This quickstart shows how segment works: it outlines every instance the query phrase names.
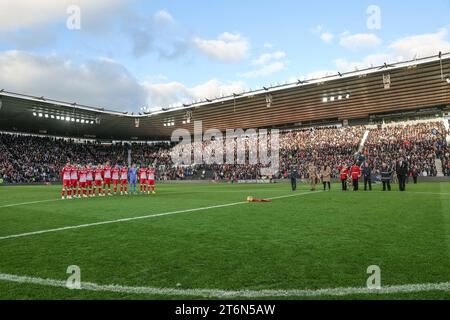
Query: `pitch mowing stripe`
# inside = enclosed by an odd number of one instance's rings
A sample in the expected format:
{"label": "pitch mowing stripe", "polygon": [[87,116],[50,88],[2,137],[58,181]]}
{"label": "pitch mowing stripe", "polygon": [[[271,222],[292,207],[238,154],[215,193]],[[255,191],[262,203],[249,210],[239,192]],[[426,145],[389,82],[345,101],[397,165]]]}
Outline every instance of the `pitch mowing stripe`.
{"label": "pitch mowing stripe", "polygon": [[[166,296],[186,296],[210,298],[251,298],[274,297],[308,297],[331,296],[363,295],[378,294],[412,293],[432,291],[450,291],[450,282],[436,283],[414,284],[385,286],[380,289],[373,289],[353,287],[344,287],[321,289],[314,290],[308,289],[274,290],[236,290],[204,289],[155,288],[153,287],[139,287],[115,285],[104,285],[87,282],[81,282],[80,286],[80,290],[129,294],[157,295]],[[67,288],[66,281],[8,274],[0,273],[0,281],[64,288]]]}
{"label": "pitch mowing stripe", "polygon": [[[251,190],[234,190],[218,191],[207,190],[203,191],[198,191],[176,192],[165,192],[164,195],[177,195],[182,194],[203,193],[242,193],[244,194],[249,192]],[[0,209],[5,208],[35,204],[48,202],[65,201],[72,201],[69,199],[49,199],[45,200],[41,200],[26,202],[3,205],[0,205]],[[255,193],[272,192],[283,192],[286,190],[276,189],[263,189],[259,190],[252,190],[251,192]],[[130,194],[125,197],[136,196],[149,196],[146,194]],[[80,199],[74,198],[73,201],[79,200],[83,200],[84,198]],[[103,199],[96,196],[95,199]],[[115,195],[116,199],[120,195]],[[92,197],[88,199],[94,200]]]}
{"label": "pitch mowing stripe", "polygon": [[[178,192],[169,192],[164,194],[167,195],[184,194],[201,193],[247,193],[251,190],[237,190],[215,191],[207,190],[205,191],[200,191]],[[0,205],[0,209],[5,208],[20,206],[34,204],[49,202],[64,201],[61,199],[48,199],[46,200],[42,200],[27,202],[11,204],[4,205]],[[450,193],[425,192],[409,192],[407,191],[403,194],[408,194],[441,195],[450,195]],[[272,191],[278,192],[284,192],[280,189],[262,189],[260,190],[253,190],[250,192],[256,193],[260,193]],[[400,192],[394,190],[390,192],[377,191],[376,190],[370,191],[370,193],[394,194]],[[146,194],[137,194],[137,196],[146,196]],[[338,192],[341,190],[333,190],[333,192]],[[75,201],[83,199],[72,199]],[[128,195],[131,196],[136,196],[134,195]],[[72,201],[70,200],[64,200],[67,201]],[[97,197],[95,198],[102,199]],[[115,196],[118,197],[118,195]]]}
{"label": "pitch mowing stripe", "polygon": [[[229,207],[241,205],[249,203],[246,201],[241,201],[243,202],[238,202],[219,205],[197,208],[175,211],[157,214],[134,217],[118,219],[114,220],[102,221],[93,223],[77,225],[44,230],[37,231],[11,235],[5,236],[0,237],[0,241],[9,239],[25,237],[49,233],[51,233],[68,230],[78,229],[110,224],[133,221],[160,217],[185,213],[204,211],[213,209]],[[309,192],[307,193],[301,193],[269,198],[269,200],[274,200],[295,197],[305,195],[316,194],[321,192],[312,193],[314,192]]]}

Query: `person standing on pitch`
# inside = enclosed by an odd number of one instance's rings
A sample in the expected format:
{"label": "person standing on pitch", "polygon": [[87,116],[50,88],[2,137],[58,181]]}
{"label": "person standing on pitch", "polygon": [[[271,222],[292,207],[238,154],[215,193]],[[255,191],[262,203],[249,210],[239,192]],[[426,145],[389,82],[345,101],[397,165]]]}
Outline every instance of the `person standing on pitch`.
{"label": "person standing on pitch", "polygon": [[348,190],[347,185],[347,181],[349,173],[349,172],[348,168],[346,164],[344,164],[339,167],[339,172],[342,185],[342,189],[343,191],[347,191]]}
{"label": "person standing on pitch", "polygon": [[418,166],[414,166],[412,170],[412,175],[414,184],[417,184],[418,182],[419,171],[417,167]]}
{"label": "person standing on pitch", "polygon": [[298,172],[294,166],[291,167],[290,175],[291,185],[292,191],[296,191],[297,185]]}
{"label": "person standing on pitch", "polygon": [[398,179],[399,184],[399,188],[401,192],[406,191],[406,177],[408,173],[408,164],[404,159],[403,157],[400,157],[398,162],[396,164],[396,171]]}
{"label": "person standing on pitch", "polygon": [[386,163],[383,163],[382,166],[380,173],[383,186],[383,191],[386,191],[386,186],[388,191],[391,191],[391,184],[392,170],[388,167]]}
{"label": "person standing on pitch", "polygon": [[135,194],[137,193],[136,189],[138,170],[137,172],[136,164],[133,164],[128,173],[129,174],[130,192],[131,193]]}
{"label": "person standing on pitch", "polygon": [[353,187],[353,191],[358,191],[359,189],[359,179],[361,176],[361,170],[360,166],[356,163],[351,167],[350,172],[352,180]]}
{"label": "person standing on pitch", "polygon": [[367,191],[367,184],[369,187],[369,191],[372,191],[372,183],[371,179],[372,175],[372,168],[369,164],[368,162],[364,162],[363,170],[362,171],[364,182],[364,191]]}
{"label": "person standing on pitch", "polygon": [[331,190],[331,170],[330,166],[326,165],[327,166],[323,167],[321,173],[323,186],[324,192],[326,189],[327,184],[328,186],[328,190]]}
{"label": "person standing on pitch", "polygon": [[316,191],[316,186],[318,175],[316,167],[314,164],[315,163],[310,163],[308,170],[310,183],[311,187],[311,191]]}

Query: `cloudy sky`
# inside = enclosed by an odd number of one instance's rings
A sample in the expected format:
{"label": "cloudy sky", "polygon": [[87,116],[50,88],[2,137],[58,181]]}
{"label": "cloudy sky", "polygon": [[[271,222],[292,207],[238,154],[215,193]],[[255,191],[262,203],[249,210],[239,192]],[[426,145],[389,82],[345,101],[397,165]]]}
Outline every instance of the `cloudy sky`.
{"label": "cloudy sky", "polygon": [[317,77],[332,73],[354,70],[358,68],[437,54],[439,51],[450,52],[450,2],[445,0],[411,1],[363,0],[329,1],[267,0],[224,0],[220,1],[150,0],[0,0],[0,89],[120,110],[137,112],[144,106],[156,109],[182,102],[186,103],[298,79]]}

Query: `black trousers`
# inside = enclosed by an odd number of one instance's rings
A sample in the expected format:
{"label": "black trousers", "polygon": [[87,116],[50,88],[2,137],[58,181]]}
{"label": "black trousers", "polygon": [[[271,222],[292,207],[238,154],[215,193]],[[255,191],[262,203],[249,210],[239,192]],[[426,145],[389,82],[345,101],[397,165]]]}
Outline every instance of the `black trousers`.
{"label": "black trousers", "polygon": [[415,183],[416,185],[418,181],[418,177],[417,176],[413,176],[414,185]]}
{"label": "black trousers", "polygon": [[347,180],[341,180],[342,185],[342,189],[343,191],[347,191]]}
{"label": "black trousers", "polygon": [[331,190],[331,186],[330,182],[323,182],[324,190],[326,190],[326,186],[328,185],[328,189]]}
{"label": "black trousers", "polygon": [[357,179],[353,179],[353,189],[354,191],[358,191],[359,189],[359,180]]}
{"label": "black trousers", "polygon": [[387,190],[390,191],[391,191],[391,186],[390,181],[382,181],[383,187],[383,191],[386,191],[386,187],[387,187]]}
{"label": "black trousers", "polygon": [[297,186],[297,182],[296,179],[292,178],[291,179],[291,183],[292,191],[296,191]]}
{"label": "black trousers", "polygon": [[369,190],[372,191],[372,184],[371,177],[369,176],[364,176],[364,188],[365,192],[367,189],[367,185],[369,186]]}
{"label": "black trousers", "polygon": [[402,175],[398,175],[399,187],[400,191],[405,191],[406,189],[406,176]]}

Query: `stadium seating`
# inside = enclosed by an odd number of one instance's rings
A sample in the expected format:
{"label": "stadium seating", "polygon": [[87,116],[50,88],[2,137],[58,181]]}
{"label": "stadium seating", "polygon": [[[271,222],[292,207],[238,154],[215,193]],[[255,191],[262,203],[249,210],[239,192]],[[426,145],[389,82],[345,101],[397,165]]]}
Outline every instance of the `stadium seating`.
{"label": "stadium seating", "polygon": [[[342,164],[351,164],[357,159],[365,158],[373,164],[376,170],[385,162],[391,165],[401,155],[407,157],[411,166],[417,168],[421,175],[436,176],[435,158],[441,158],[444,174],[450,175],[449,151],[446,140],[448,132],[440,121],[425,122],[421,121],[382,125],[375,128],[366,126],[315,128],[284,132],[280,134],[280,170],[277,178],[286,177],[292,166],[296,167],[301,178],[308,178],[308,166],[312,161],[319,168],[327,164],[331,166],[333,178],[338,176],[337,167]],[[157,169],[157,179],[162,180],[189,179],[255,179],[260,177],[260,165],[198,165],[179,167],[173,167],[170,152],[178,147],[170,143],[136,144],[119,143],[108,145],[50,137],[9,134],[0,134],[0,177],[7,183],[57,182],[60,178],[60,171],[68,159],[76,163],[91,163],[95,165],[109,160],[113,163],[127,163],[129,151],[133,162],[140,164],[153,164]],[[358,154],[363,135],[369,128],[369,134],[364,144],[363,155]],[[209,143],[203,143],[204,148]]]}
{"label": "stadium seating", "polygon": [[373,161],[375,168],[380,168],[383,162],[392,165],[401,154],[407,159],[411,167],[415,167],[424,176],[436,176],[437,170],[435,163],[436,157],[440,157],[446,153],[445,130],[443,124],[440,120],[439,122],[414,122],[386,125],[382,128],[372,129],[365,144],[364,155]]}

